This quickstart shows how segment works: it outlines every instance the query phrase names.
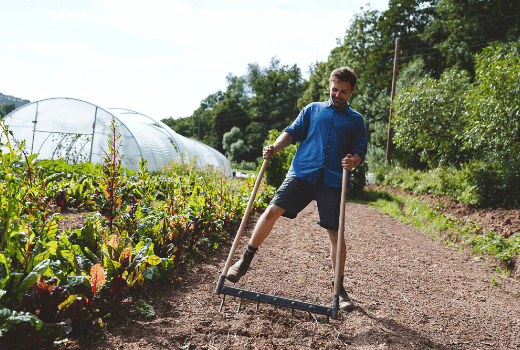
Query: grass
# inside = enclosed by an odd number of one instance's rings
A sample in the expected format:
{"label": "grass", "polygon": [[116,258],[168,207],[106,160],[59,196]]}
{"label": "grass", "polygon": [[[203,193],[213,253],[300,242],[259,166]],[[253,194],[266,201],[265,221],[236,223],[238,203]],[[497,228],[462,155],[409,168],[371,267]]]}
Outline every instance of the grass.
{"label": "grass", "polygon": [[348,202],[367,204],[380,212],[387,214],[404,223],[425,232],[433,238],[442,242],[449,246],[453,246],[462,251],[466,245],[474,254],[486,254],[507,263],[514,255],[520,254],[520,232],[507,239],[490,231],[483,235],[477,235],[479,228],[477,222],[457,219],[448,214],[439,214],[437,210],[440,209],[441,203],[437,206],[431,206],[421,202],[416,197],[405,197],[382,191],[365,190],[355,198],[348,196]]}

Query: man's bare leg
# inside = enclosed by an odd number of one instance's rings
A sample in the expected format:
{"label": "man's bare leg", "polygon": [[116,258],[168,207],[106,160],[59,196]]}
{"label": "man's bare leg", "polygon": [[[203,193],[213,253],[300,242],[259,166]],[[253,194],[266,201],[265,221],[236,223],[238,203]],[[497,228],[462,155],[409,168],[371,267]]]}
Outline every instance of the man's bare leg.
{"label": "man's bare leg", "polygon": [[254,229],[253,233],[249,241],[249,244],[251,247],[258,248],[269,235],[273,227],[276,222],[285,211],[286,210],[274,205],[269,205],[265,212],[261,216],[257,222]]}
{"label": "man's bare leg", "polygon": [[274,225],[279,218],[286,210],[274,205],[269,205],[265,212],[261,216],[256,224],[248,246],[244,254],[238,262],[236,263],[228,270],[227,279],[234,283],[235,283],[247,272],[250,263],[257,249],[269,235]]}
{"label": "man's bare leg", "polygon": [[[327,230],[331,244],[331,256],[333,271],[335,275],[338,272],[335,267],[336,262],[337,244],[338,235],[338,231],[332,230],[327,229]],[[344,272],[346,257],[346,245],[344,241],[343,244],[341,266],[339,270],[340,276],[344,277]]]}
{"label": "man's bare leg", "polygon": [[347,311],[351,311],[354,307],[353,303],[348,296],[344,288],[343,284],[343,280],[346,258],[346,245],[343,241],[342,254],[341,265],[339,269],[336,269],[335,265],[336,265],[337,242],[338,238],[338,231],[328,229],[329,238],[331,243],[331,257],[334,274],[339,273],[341,277],[340,281],[341,285],[340,284],[339,306],[341,310]]}

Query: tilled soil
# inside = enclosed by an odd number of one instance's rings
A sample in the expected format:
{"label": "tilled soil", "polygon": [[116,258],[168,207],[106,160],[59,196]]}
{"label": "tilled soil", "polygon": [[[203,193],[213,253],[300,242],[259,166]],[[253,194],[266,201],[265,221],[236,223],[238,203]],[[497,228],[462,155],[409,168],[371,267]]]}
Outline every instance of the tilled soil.
{"label": "tilled soil", "polygon": [[[350,313],[341,312],[338,319],[327,324],[326,316],[315,315],[309,320],[306,313],[297,310],[291,318],[291,311],[261,304],[259,312],[255,314],[256,303],[243,301],[241,313],[237,313],[238,301],[228,296],[223,311],[219,312],[221,298],[213,293],[230,249],[230,245],[223,245],[203,263],[185,266],[172,272],[172,281],[146,285],[138,294],[110,310],[110,317],[104,318],[107,330],[100,330],[81,343],[74,341],[61,345],[63,349],[311,349],[520,349],[520,284],[518,280],[495,271],[490,260],[459,251],[364,205],[347,203],[346,236],[348,249],[345,286],[357,307]],[[328,306],[332,305],[330,249],[326,231],[317,225],[318,212],[314,201],[294,221],[282,217],[256,255],[249,272],[236,286],[241,288]],[[141,298],[155,307],[156,316],[148,321],[135,311],[135,301]],[[243,252],[255,221],[252,217],[237,252]]]}

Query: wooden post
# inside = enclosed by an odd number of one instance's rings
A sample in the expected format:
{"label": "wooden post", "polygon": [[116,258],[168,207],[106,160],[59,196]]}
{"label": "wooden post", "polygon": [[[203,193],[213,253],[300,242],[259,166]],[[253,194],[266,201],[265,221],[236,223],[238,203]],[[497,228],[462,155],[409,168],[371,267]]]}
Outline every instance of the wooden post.
{"label": "wooden post", "polygon": [[396,38],[395,48],[394,59],[393,76],[391,94],[391,100],[389,116],[388,132],[387,139],[386,155],[385,166],[389,164],[388,163],[390,156],[391,133],[392,131],[391,125],[391,121],[393,106],[393,101],[395,93],[395,85],[397,73],[397,69],[399,50],[399,46],[400,38]]}

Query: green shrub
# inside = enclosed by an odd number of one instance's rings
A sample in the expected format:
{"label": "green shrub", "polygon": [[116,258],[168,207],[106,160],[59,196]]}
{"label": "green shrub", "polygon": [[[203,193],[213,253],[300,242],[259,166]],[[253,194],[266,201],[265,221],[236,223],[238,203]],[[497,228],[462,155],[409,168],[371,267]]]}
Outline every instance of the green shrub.
{"label": "green shrub", "polygon": [[257,169],[257,163],[253,162],[250,162],[243,160],[239,163],[232,162],[232,169],[240,171],[240,170],[245,171],[253,171]]}
{"label": "green shrub", "polygon": [[362,193],[366,183],[366,173],[365,169],[366,169],[364,164],[361,164],[361,165],[355,168],[352,172],[351,176],[351,180],[353,187],[348,193],[355,195]]}
{"label": "green shrub", "polygon": [[438,80],[428,77],[421,79],[410,88],[399,92],[396,97],[394,103],[395,112],[392,118],[394,130],[394,142],[401,152],[397,152],[396,157],[400,157],[402,152],[407,153],[420,154],[421,161],[428,163],[430,167],[435,168],[439,166],[454,165],[464,162],[469,152],[463,150],[463,140],[462,135],[466,126],[466,122],[463,117],[466,109],[465,96],[470,87],[470,78],[468,73],[455,68],[445,72]]}
{"label": "green shrub", "polygon": [[440,194],[450,197],[456,201],[488,207],[520,207],[520,173],[512,168],[510,172],[502,171],[485,162],[474,162],[461,169],[453,167],[437,168],[433,170],[424,171],[411,169],[402,169],[398,167],[382,167],[375,170],[376,184],[396,187],[419,194]]}
{"label": "green shrub", "polygon": [[[467,168],[467,181],[470,185],[471,191],[469,195],[473,202],[482,206],[511,208],[512,207],[520,208],[520,169],[518,165],[502,166],[482,161],[470,163]],[[520,164],[520,158],[517,163]]]}
{"label": "green shrub", "polygon": [[[278,188],[282,183],[291,165],[292,159],[293,159],[297,149],[297,145],[290,145],[283,150],[279,152],[271,158],[268,165],[265,173],[267,184],[276,188]],[[267,140],[264,143],[264,147],[273,144],[281,133],[274,129],[269,132]],[[264,161],[263,157],[260,163],[258,169],[260,169]]]}
{"label": "green shrub", "polygon": [[467,73],[456,68],[449,69],[437,80],[427,77],[419,80],[409,88],[401,91],[395,97],[393,122],[395,144],[400,150],[394,158],[400,161],[400,166],[407,164],[406,157],[410,154],[420,154],[421,160],[428,163],[430,177],[425,175],[416,180],[407,177],[406,172],[398,176],[388,168],[376,171],[378,183],[395,186],[423,193],[440,193],[461,201],[486,206],[511,208],[520,206],[520,128],[520,65],[519,42],[514,43],[491,45],[475,57],[475,77],[472,83]]}
{"label": "green shrub", "polygon": [[481,54],[477,55],[475,69],[476,74],[473,86],[467,97],[468,108],[466,118],[470,123],[464,135],[466,146],[477,151],[478,157],[472,160],[469,166],[468,178],[475,188],[475,194],[480,205],[488,206],[520,207],[520,150],[520,62],[519,43],[493,45],[483,50]]}
{"label": "green shrub", "polygon": [[466,242],[471,246],[473,251],[485,253],[495,256],[505,262],[509,261],[513,257],[511,256],[520,254],[520,234],[518,233],[514,235],[509,239],[505,239],[503,236],[495,234],[494,232],[488,232],[486,235],[478,236],[472,238]]}

